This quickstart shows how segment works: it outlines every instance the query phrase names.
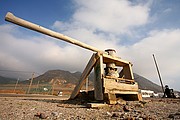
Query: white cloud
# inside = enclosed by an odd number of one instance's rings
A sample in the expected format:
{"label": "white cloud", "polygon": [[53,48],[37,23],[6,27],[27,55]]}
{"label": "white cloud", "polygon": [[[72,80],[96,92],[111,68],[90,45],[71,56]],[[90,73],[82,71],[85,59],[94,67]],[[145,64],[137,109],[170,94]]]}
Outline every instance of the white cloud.
{"label": "white cloud", "polygon": [[149,36],[137,43],[124,49],[123,54],[124,52],[125,58],[131,59],[134,64],[134,71],[148,78],[156,83],[160,83],[159,82],[156,70],[152,56],[152,54],[155,54],[162,76],[162,78],[165,84],[168,84],[177,89],[179,89],[179,85],[173,83],[179,83],[180,74],[179,76],[180,68],[179,66],[180,54],[177,52],[180,51],[180,29],[176,29],[168,30],[164,29],[166,30],[158,31],[154,31],[150,32]]}
{"label": "white cloud", "polygon": [[163,13],[168,13],[172,11],[172,9],[170,8],[168,8],[164,10]]}
{"label": "white cloud", "polygon": [[6,25],[2,25],[4,26],[0,26],[0,34],[1,38],[0,45],[0,66],[1,70],[4,69],[6,70],[27,71],[44,72],[50,69],[63,69],[71,71],[81,70],[84,69],[86,62],[90,57],[91,53],[88,52],[83,50],[76,47],[71,46],[73,45],[69,45],[62,47],[58,46],[55,41],[48,37],[41,37],[43,36],[35,37],[28,37],[24,34],[25,38],[20,38],[12,34],[9,30],[13,29],[14,31],[18,31],[18,29],[14,29],[12,26]]}
{"label": "white cloud", "polygon": [[146,24],[148,21],[148,16],[149,10],[147,6],[148,5],[137,4],[139,5],[132,5],[129,1],[125,0],[97,0],[86,1],[80,0],[76,0],[77,5],[77,9],[74,15],[73,16],[74,20],[78,21],[88,26],[96,29],[101,31],[113,33],[117,34],[124,33],[128,32],[129,28],[138,26]]}
{"label": "white cloud", "polygon": [[81,41],[96,47],[100,49],[104,50],[108,48],[118,48],[117,44],[121,41],[120,35],[124,33],[133,36],[134,32],[134,30],[132,34],[130,30],[135,27],[144,25],[150,21],[148,21],[149,15],[149,8],[150,4],[146,3],[146,4],[139,3],[133,4],[131,2],[124,0],[121,1],[117,0],[101,0],[95,1],[93,0],[91,1],[75,0],[76,6],[75,12],[70,20],[66,22],[58,21],[55,22],[52,27],[53,28],[67,35],[77,39]]}

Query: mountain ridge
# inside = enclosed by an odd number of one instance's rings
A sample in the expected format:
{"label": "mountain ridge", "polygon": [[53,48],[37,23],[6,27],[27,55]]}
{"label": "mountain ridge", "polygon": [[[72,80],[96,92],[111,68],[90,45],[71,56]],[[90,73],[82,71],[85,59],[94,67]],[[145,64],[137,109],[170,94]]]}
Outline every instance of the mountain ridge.
{"label": "mountain ridge", "polygon": [[11,78],[0,76],[0,84],[12,84],[16,83],[17,79]]}
{"label": "mountain ridge", "polygon": [[[74,84],[74,85],[78,83],[79,80],[82,73],[80,72],[76,72],[72,73],[68,71],[62,70],[49,70],[43,74],[38,76],[33,79],[33,83],[35,84],[39,82],[38,81],[42,84],[44,83],[47,84],[45,83],[52,84],[54,80],[55,81],[58,82],[55,84]],[[156,84],[144,77],[142,77],[142,76],[135,73],[134,74],[135,81],[138,83],[140,89],[151,90],[155,91],[156,92],[161,92],[161,88],[160,86]],[[92,72],[89,77],[89,82],[92,86],[94,75]],[[6,82],[10,83],[8,79],[4,78],[4,80],[2,81],[0,76],[0,84],[6,84]],[[25,84],[29,84],[29,83],[30,78],[29,80],[19,82]],[[15,79],[13,80],[12,78],[13,84],[15,80]]]}

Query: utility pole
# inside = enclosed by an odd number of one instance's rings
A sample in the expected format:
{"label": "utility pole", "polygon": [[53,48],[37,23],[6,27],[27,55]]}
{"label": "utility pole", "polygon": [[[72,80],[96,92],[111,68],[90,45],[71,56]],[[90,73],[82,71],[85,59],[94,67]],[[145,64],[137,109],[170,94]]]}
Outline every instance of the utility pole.
{"label": "utility pole", "polygon": [[52,89],[51,93],[53,96],[54,90],[55,80],[53,79],[52,78],[53,83],[52,84]]}
{"label": "utility pole", "polygon": [[14,90],[14,94],[16,89],[16,88],[18,84],[19,78],[18,76],[18,78],[15,85]]}
{"label": "utility pole", "polygon": [[153,56],[153,57],[157,71],[161,85],[163,93],[164,93],[164,89],[163,84],[160,73],[157,63],[155,57],[154,53]]}
{"label": "utility pole", "polygon": [[34,72],[33,71],[32,76],[29,87],[27,93],[28,94],[29,94],[33,80],[34,76]]}
{"label": "utility pole", "polygon": [[88,83],[89,81],[87,76],[86,81],[86,93],[88,93]]}

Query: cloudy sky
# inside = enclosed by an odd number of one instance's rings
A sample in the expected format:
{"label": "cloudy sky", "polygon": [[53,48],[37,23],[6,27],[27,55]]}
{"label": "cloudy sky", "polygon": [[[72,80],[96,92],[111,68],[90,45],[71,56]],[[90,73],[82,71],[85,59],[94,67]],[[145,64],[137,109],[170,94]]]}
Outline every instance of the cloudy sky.
{"label": "cloudy sky", "polygon": [[[1,0],[0,3],[0,76],[11,76],[12,72],[6,72],[3,70],[14,71],[32,71],[41,74],[48,70],[57,69],[67,70],[73,72],[78,71],[82,71],[90,58],[93,52],[79,47],[26,29],[4,21],[4,17],[8,11],[12,12],[15,15],[24,19],[61,33],[62,33],[90,45],[102,50],[109,48],[114,48],[117,52],[117,56],[119,56],[123,59],[133,62],[133,70],[134,72],[143,76],[158,84],[160,84],[152,56],[152,54],[155,54],[160,70],[162,77],[163,83],[168,85],[176,90],[180,90],[180,17],[179,13],[180,9],[180,0],[175,0],[171,1],[167,0],[92,0],[45,0],[30,0],[32,1],[18,0],[14,1],[10,0]],[[15,77],[24,75],[17,75],[21,72],[17,72]]]}

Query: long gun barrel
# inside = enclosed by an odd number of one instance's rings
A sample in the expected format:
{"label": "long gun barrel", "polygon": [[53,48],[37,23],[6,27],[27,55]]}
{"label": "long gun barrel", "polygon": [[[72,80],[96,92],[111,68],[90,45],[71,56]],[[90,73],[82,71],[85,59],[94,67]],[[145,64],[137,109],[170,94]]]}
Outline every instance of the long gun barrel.
{"label": "long gun barrel", "polygon": [[5,20],[10,22],[21,26],[35,31],[42,33],[55,38],[71,43],[86,49],[96,52],[102,52],[102,51],[96,48],[81,42],[77,40],[70,37],[66,36],[62,34],[48,29],[38,25],[22,19],[17,17],[12,14],[13,13],[8,12],[5,17]]}

